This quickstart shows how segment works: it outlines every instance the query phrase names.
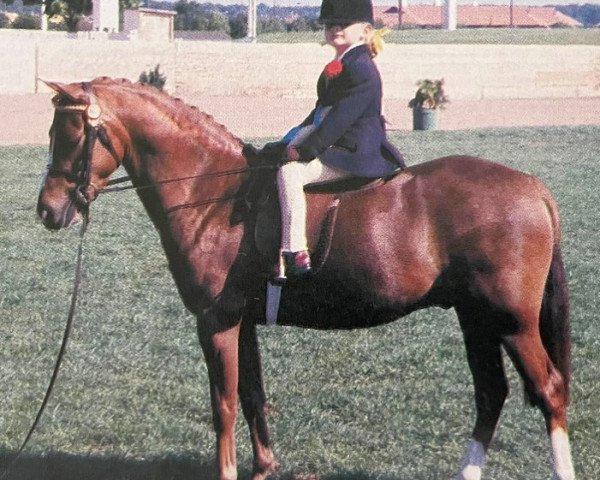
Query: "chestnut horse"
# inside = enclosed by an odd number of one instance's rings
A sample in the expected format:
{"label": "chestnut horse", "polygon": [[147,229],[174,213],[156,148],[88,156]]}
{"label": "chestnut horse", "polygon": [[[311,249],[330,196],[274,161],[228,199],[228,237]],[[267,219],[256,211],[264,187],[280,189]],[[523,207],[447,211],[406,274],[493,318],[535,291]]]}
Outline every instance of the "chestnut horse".
{"label": "chestnut horse", "polygon": [[[418,309],[434,306],[454,307],[464,336],[469,366],[475,382],[476,422],[456,479],[478,479],[508,390],[502,351],[506,352],[520,373],[529,400],[543,412],[551,446],[553,479],[575,479],[570,453],[566,412],[570,374],[570,336],[566,280],[559,245],[559,219],[556,205],[548,189],[536,178],[489,161],[465,156],[452,156],[416,165],[374,187],[354,191],[308,193],[310,216],[321,215],[334,198],[338,201],[335,221],[329,221],[328,248],[313,278],[286,283],[278,316],[281,324],[323,329],[363,328],[389,322]],[[154,88],[120,80],[100,78],[88,83],[47,83],[55,92],[49,165],[38,199],[38,213],[47,229],[60,229],[74,224],[103,189],[118,166],[123,164],[160,236],[175,281],[186,307],[197,316],[198,335],[208,367],[220,480],[237,478],[234,427],[239,401],[248,424],[254,452],[253,480],[266,478],[275,466],[265,415],[265,399],[255,325],[265,322],[265,286],[275,260],[259,253],[255,233],[258,217],[250,211],[238,217],[239,198],[253,170],[241,141],[207,115]]]}

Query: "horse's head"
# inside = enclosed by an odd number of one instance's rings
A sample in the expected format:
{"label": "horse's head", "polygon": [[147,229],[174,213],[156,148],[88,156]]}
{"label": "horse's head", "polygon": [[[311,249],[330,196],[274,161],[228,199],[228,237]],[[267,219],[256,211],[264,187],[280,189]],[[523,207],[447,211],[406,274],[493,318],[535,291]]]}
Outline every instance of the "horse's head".
{"label": "horse's head", "polygon": [[55,111],[53,122],[50,131],[50,144],[47,171],[43,180],[38,200],[37,211],[45,226],[50,229],[60,229],[76,223],[87,211],[90,204],[106,184],[110,175],[117,169],[122,159],[117,150],[123,151],[122,145],[113,142],[105,124],[105,114],[93,91],[92,83],[61,84],[54,82],[46,82],[48,86],[57,92],[53,100]]}

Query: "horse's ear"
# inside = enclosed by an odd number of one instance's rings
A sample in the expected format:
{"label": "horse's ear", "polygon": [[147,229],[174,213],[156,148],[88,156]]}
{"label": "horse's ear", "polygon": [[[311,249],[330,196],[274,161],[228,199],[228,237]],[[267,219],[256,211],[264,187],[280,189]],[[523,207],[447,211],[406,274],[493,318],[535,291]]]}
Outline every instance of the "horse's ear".
{"label": "horse's ear", "polygon": [[45,79],[38,78],[38,81],[45,85],[58,94],[61,90],[62,84],[58,82],[49,81],[43,80]]}
{"label": "horse's ear", "polygon": [[65,97],[71,101],[75,103],[85,103],[87,96],[83,90],[80,84],[76,83],[72,84],[67,84],[59,82],[51,81],[47,81],[40,78],[40,81],[58,94]]}

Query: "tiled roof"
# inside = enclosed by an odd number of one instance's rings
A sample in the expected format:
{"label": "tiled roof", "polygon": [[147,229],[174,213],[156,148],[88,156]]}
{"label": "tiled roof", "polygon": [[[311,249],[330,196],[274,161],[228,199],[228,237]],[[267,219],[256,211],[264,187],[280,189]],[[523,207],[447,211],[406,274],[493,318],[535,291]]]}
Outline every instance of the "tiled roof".
{"label": "tiled roof", "polygon": [[[511,26],[511,10],[509,6],[480,5],[458,5],[457,10],[457,25],[468,27],[502,27]],[[581,23],[572,18],[558,11],[553,7],[538,7],[513,5],[512,12],[512,25],[519,27],[540,27],[547,28],[559,24],[574,27],[582,27]],[[443,7],[431,5],[410,5],[403,8],[402,21],[403,25],[428,26],[441,26],[443,21]],[[381,20],[387,27],[397,27],[399,22],[398,6],[375,6],[374,11],[375,20]]]}

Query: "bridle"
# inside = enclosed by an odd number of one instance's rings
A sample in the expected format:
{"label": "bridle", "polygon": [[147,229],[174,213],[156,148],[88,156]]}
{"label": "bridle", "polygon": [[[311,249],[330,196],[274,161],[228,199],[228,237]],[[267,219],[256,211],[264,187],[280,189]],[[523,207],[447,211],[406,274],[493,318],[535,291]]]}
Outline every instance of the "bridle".
{"label": "bridle", "polygon": [[91,171],[93,151],[97,140],[106,148],[114,159],[119,168],[121,161],[100,118],[102,111],[93,92],[90,82],[82,82],[83,90],[88,94],[88,103],[61,105],[54,99],[54,106],[55,112],[80,114],[83,118],[84,128],[83,136],[79,143],[83,143],[83,151],[75,165],[72,171],[60,169],[52,165],[55,136],[54,124],[52,128],[48,167],[49,175],[62,176],[75,183],[74,196],[74,201],[80,210],[87,211],[91,203],[96,197],[99,191],[98,187],[91,181]]}
{"label": "bridle", "polygon": [[[88,96],[88,103],[83,103],[60,105],[55,99],[54,104],[55,112],[75,113],[82,115],[84,122],[84,133],[79,143],[83,143],[83,151],[72,172],[52,166],[55,133],[52,127],[48,167],[49,175],[61,176],[75,183],[74,196],[73,200],[80,211],[87,216],[90,204],[100,193],[116,192],[131,189],[141,190],[171,183],[200,178],[214,178],[237,174],[243,174],[259,170],[276,170],[279,165],[259,165],[239,167],[228,170],[206,173],[158,181],[142,185],[132,185],[115,187],[113,186],[131,180],[128,176],[110,180],[107,184],[108,188],[99,189],[91,180],[91,172],[93,151],[97,140],[101,143],[114,159],[118,168],[122,163],[112,143],[101,118],[102,111],[96,99],[90,82],[82,82],[82,87]],[[238,199],[237,194],[224,197],[211,198],[197,202],[183,204],[171,207],[166,213],[171,213],[182,209],[196,207],[209,204]]]}

